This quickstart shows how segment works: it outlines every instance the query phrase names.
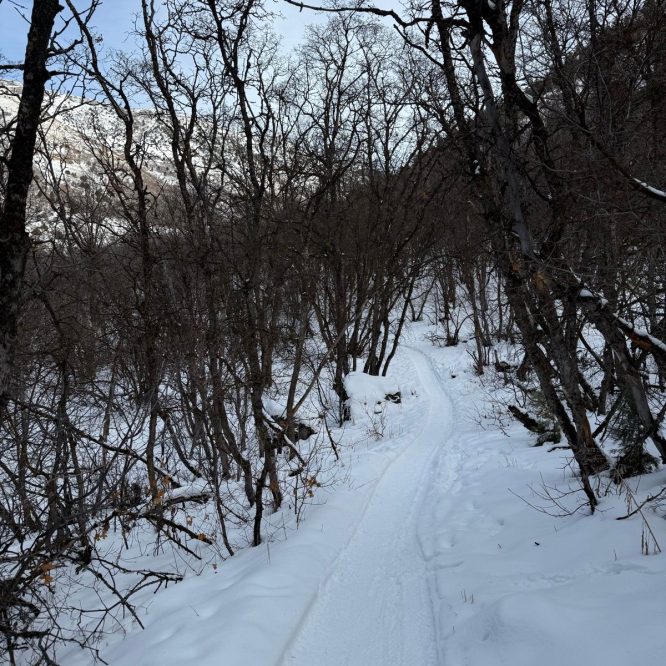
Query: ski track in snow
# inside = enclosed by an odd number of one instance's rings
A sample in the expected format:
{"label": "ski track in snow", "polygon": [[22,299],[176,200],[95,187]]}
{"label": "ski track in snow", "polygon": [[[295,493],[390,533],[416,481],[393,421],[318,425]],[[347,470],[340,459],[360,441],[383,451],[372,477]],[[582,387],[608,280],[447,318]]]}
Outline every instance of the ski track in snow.
{"label": "ski track in snow", "polygon": [[453,436],[453,403],[443,388],[430,359],[417,349],[411,347],[407,352],[415,370],[428,407],[423,426],[411,442],[388,466],[379,480],[351,539],[338,556],[299,628],[298,634],[283,656],[283,666],[303,666],[315,663],[319,666],[357,666],[376,664],[401,666],[410,663],[428,666],[440,663],[437,647],[437,599],[433,598],[432,561],[435,545],[430,537],[442,494],[448,492],[456,479],[455,466],[460,461]]}

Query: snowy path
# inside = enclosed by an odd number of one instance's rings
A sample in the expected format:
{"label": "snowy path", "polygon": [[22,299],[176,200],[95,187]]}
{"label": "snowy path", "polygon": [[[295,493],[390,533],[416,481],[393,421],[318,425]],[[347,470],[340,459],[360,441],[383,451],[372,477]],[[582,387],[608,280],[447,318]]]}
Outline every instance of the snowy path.
{"label": "snowy path", "polygon": [[441,479],[442,458],[453,451],[444,445],[451,440],[453,417],[451,400],[442,387],[429,359],[419,351],[410,348],[409,357],[416,371],[422,392],[420,397],[428,403],[425,419],[411,443],[391,462],[382,475],[350,541],[336,560],[303,622],[294,643],[287,649],[283,664],[288,665],[349,666],[375,664],[399,666],[410,663],[425,666],[438,664],[437,643],[437,620],[431,597],[433,585],[427,562],[428,548],[422,537],[441,494],[450,489],[450,484]]}
{"label": "snowy path", "polygon": [[[464,344],[451,348],[434,347],[427,339],[427,325],[412,325],[390,371],[403,392],[403,404],[387,406],[384,436],[373,435],[372,408],[341,434],[341,460],[334,470],[340,481],[322,486],[298,528],[285,510],[270,517],[276,535],[259,548],[247,548],[223,563],[149,598],[140,614],[145,630],[130,625],[128,636],[102,646],[102,655],[111,666],[405,666],[570,666],[652,664],[663,663],[663,622],[666,594],[666,557],[640,555],[644,529],[640,516],[619,523],[615,518],[626,513],[626,497],[611,483],[598,486],[603,505],[594,516],[574,510],[580,501],[579,482],[570,472],[568,452],[532,448],[530,437],[519,424],[508,424],[506,437],[498,431],[494,392],[485,390],[472,372]],[[654,494],[666,483],[666,469],[638,480],[633,493]],[[647,516],[661,546],[666,545],[666,522],[657,513]],[[558,518],[547,514],[557,508],[543,492],[559,494],[572,513]],[[61,659],[68,666],[89,666],[88,656],[78,653]]]}

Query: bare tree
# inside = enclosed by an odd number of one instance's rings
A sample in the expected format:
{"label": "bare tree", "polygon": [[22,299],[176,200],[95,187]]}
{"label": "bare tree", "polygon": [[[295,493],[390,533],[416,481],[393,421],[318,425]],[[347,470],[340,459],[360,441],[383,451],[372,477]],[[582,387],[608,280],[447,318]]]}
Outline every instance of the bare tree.
{"label": "bare tree", "polygon": [[48,68],[48,60],[58,53],[52,42],[56,17],[62,8],[57,0],[37,0],[33,3],[24,62],[19,66],[23,73],[23,85],[6,168],[2,206],[0,213],[0,411],[6,407],[10,392],[12,360],[15,344],[17,321],[27,254],[30,246],[29,236],[26,229],[26,207],[29,189],[33,175],[33,161],[46,83],[52,75]]}

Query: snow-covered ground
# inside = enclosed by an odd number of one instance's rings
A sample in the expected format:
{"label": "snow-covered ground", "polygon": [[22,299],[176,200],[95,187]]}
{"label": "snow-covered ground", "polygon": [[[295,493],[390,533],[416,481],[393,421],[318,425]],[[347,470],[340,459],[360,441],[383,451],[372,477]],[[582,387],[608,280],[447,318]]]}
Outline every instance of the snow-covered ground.
{"label": "snow-covered ground", "polygon": [[[383,402],[360,380],[367,409],[360,398],[339,445],[342,460],[337,483],[319,489],[299,524],[286,512],[272,516],[273,539],[152,596],[139,611],[145,630],[129,626],[126,637],[114,636],[100,653],[111,666],[220,666],[399,666],[457,666],[654,665],[664,663],[666,603],[666,557],[662,554],[642,555],[642,541],[655,551],[645,520],[660,546],[666,547],[664,512],[645,511],[623,521],[631,488],[637,501],[666,484],[664,471],[633,480],[624,488],[600,478],[601,504],[593,517],[585,507],[562,517],[585,502],[564,449],[532,448],[529,434],[518,425],[509,425],[505,437],[490,418],[489,396],[473,373],[464,345],[439,349],[426,340],[427,326],[413,324],[392,366],[386,386],[401,392],[401,404]],[[89,658],[69,653],[63,664],[88,663]]]}

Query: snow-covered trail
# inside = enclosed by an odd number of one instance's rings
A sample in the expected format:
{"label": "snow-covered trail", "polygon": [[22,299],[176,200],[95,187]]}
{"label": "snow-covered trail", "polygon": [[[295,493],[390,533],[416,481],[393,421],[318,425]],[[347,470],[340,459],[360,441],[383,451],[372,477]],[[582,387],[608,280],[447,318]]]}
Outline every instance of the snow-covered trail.
{"label": "snow-covered trail", "polygon": [[402,666],[409,663],[427,666],[439,664],[436,608],[431,597],[434,586],[428,567],[428,543],[424,538],[432,529],[433,507],[437,505],[455,477],[455,445],[451,446],[453,429],[453,406],[428,357],[414,347],[406,350],[416,373],[421,392],[420,399],[427,402],[426,415],[412,440],[383,472],[349,542],[336,559],[320,587],[320,591],[301,624],[295,639],[285,652],[283,662],[285,666],[317,664],[321,666],[360,666],[375,664]]}
{"label": "snow-covered trail", "polygon": [[[289,508],[267,517],[265,544],[240,551],[236,556],[151,597],[140,611],[145,630],[131,625],[125,638],[113,635],[101,654],[111,666],[389,666],[575,666],[662,663],[666,557],[641,555],[644,529],[640,515],[618,523],[615,518],[626,513],[626,497],[608,481],[598,480],[602,507],[591,517],[580,505],[579,482],[570,469],[568,451],[533,448],[531,438],[520,424],[505,424],[507,437],[499,432],[494,392],[486,390],[471,370],[465,346],[437,347],[428,340],[428,325],[413,324],[391,367],[392,380],[400,386],[403,402],[378,411],[374,401],[353,399],[360,412],[339,435],[341,457],[335,468],[336,482],[323,483],[298,526]],[[657,493],[666,482],[666,469],[637,480],[633,492],[639,497]],[[659,543],[666,544],[666,522],[653,512],[647,517]],[[85,653],[69,654],[60,661],[68,666],[89,666]],[[570,508],[570,515],[552,517],[563,506]]]}

